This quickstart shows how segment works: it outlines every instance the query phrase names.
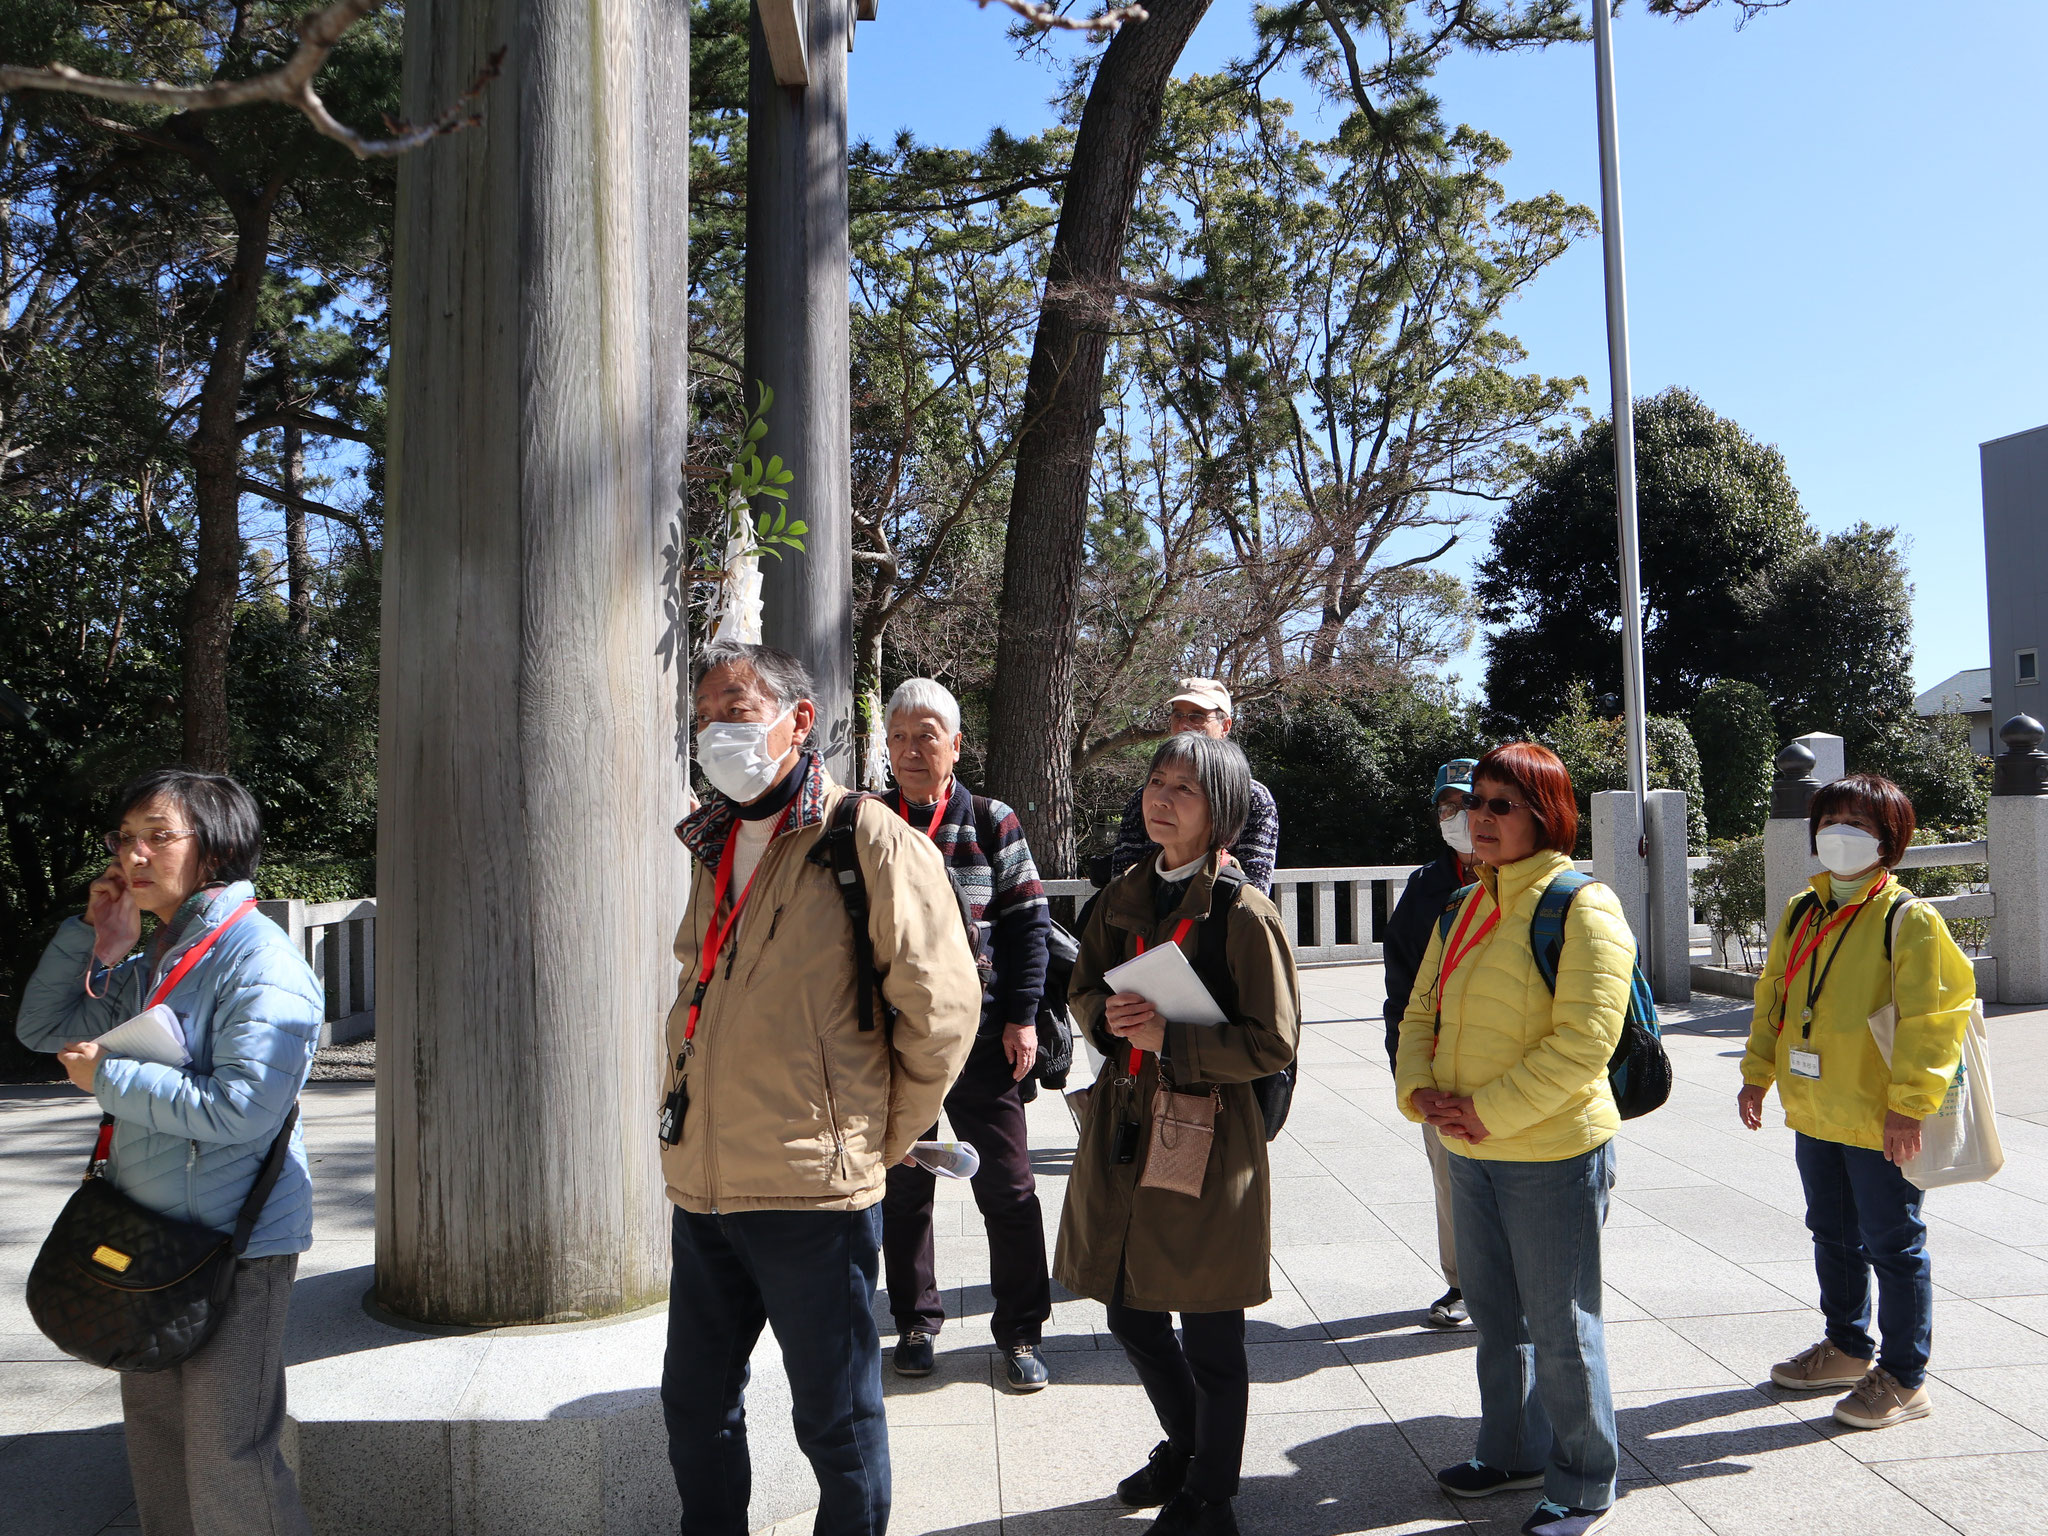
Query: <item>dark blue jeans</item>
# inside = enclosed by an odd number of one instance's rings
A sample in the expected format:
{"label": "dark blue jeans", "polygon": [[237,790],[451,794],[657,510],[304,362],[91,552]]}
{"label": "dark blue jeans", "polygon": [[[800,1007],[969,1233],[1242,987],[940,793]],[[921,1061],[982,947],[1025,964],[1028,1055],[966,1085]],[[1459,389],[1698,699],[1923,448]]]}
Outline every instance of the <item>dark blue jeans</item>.
{"label": "dark blue jeans", "polygon": [[681,1536],[747,1536],[751,1479],[743,1400],[751,1354],[765,1324],[774,1330],[792,1393],[795,1436],[820,1482],[815,1536],[885,1536],[892,1494],[878,1337],[871,1310],[877,1282],[881,1213],[878,1205],[861,1212],[763,1211],[703,1216],[676,1210],[673,1220],[673,1272],[662,1396],[671,1459],[682,1502]]}
{"label": "dark blue jeans", "polygon": [[[1800,1135],[1795,1136],[1795,1154],[1806,1197],[1806,1223],[1814,1239],[1816,1269],[1829,1340],[1856,1359],[1874,1359],[1909,1390],[1923,1384],[1932,1344],[1933,1292],[1922,1207],[1924,1193],[1878,1151]],[[1882,1353],[1871,1337],[1870,1275],[1876,1270]]]}
{"label": "dark blue jeans", "polygon": [[1462,1291],[1478,1335],[1476,1361],[1483,1415],[1474,1456],[1491,1467],[1518,1472],[1544,1469],[1546,1498],[1570,1508],[1604,1509],[1613,1503],[1619,1456],[1604,1340],[1601,1237],[1616,1166],[1612,1141],[1585,1154],[1552,1162],[1514,1162],[1450,1155],[1456,1251]]}

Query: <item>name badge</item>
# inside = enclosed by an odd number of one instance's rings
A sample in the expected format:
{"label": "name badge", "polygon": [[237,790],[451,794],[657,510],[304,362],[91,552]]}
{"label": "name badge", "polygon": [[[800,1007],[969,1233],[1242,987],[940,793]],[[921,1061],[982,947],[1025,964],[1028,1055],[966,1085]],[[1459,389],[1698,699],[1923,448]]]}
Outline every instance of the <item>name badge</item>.
{"label": "name badge", "polygon": [[1793,1076],[1817,1081],[1821,1076],[1821,1059],[1819,1053],[1800,1049],[1792,1049],[1789,1054],[1789,1070]]}

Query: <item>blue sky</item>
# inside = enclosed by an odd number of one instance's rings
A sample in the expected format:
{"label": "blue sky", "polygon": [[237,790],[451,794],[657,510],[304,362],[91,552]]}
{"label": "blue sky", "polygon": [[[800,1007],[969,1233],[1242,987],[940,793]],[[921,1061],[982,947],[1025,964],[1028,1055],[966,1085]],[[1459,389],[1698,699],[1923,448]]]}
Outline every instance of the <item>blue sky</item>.
{"label": "blue sky", "polygon": [[[1825,531],[1867,520],[1903,530],[1915,589],[1915,678],[1922,688],[1987,658],[1978,443],[2048,422],[2048,307],[2041,298],[2048,247],[2048,96],[2038,77],[2048,47],[2048,5],[2038,0],[1799,0],[1738,30],[1728,14],[1671,23],[1630,4],[1615,27],[1635,393],[1682,384],[1784,454],[1810,520]],[[963,0],[885,0],[879,22],[860,26],[849,79],[853,134],[881,139],[906,126],[931,143],[974,144],[996,125],[1027,133],[1046,125],[1055,73],[1005,42],[1005,12]],[[1454,57],[1437,76],[1448,116],[1498,134],[1516,153],[1503,178],[1514,196],[1553,189],[1598,207],[1591,47],[1492,58]],[[1507,313],[1534,370],[1588,379],[1586,403],[1604,414],[1608,394],[1599,246],[1591,239],[1553,266]],[[1250,46],[1250,0],[1216,0],[1183,59],[1183,71],[1212,71]],[[1464,571],[1486,543],[1478,527],[1445,564]],[[1089,45],[1066,37],[1050,48],[1066,58]],[[1477,647],[1456,669],[1477,681]]]}

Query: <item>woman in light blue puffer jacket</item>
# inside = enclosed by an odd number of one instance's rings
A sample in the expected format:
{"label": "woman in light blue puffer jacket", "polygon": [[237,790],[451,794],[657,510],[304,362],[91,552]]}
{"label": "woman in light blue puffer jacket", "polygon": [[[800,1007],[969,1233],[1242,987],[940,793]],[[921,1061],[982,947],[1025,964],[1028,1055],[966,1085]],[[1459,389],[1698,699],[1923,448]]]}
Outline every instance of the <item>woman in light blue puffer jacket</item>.
{"label": "woman in light blue puffer jacket", "polygon": [[[63,923],[24,992],[17,1028],[24,1045],[57,1054],[71,1081],[116,1119],[108,1175],[122,1192],[149,1209],[229,1233],[259,1170],[309,1075],[324,1014],[324,989],[281,929],[249,909],[261,841],[259,813],[245,789],[227,777],[173,769],[144,775],[121,792],[107,841],[115,859],[92,887],[86,915]],[[122,1398],[132,1479],[144,1533],[306,1532],[306,1517],[278,1444],[284,1417],[283,1335],[298,1254],[311,1245],[311,1188],[302,1139],[295,1127],[284,1168],[258,1219],[219,1329],[191,1359],[163,1371],[123,1375]],[[163,999],[178,1016],[191,1060],[181,1068],[107,1055],[93,1041],[143,1009],[148,996],[190,951],[217,933],[212,944]],[[151,944],[134,954],[143,912],[160,920]]]}

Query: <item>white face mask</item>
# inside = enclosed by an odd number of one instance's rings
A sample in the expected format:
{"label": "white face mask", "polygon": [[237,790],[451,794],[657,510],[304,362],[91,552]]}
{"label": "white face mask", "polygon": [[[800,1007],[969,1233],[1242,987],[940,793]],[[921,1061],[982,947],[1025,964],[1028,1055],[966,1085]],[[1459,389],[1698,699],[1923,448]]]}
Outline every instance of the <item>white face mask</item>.
{"label": "white face mask", "polygon": [[1843,878],[1862,875],[1871,869],[1881,860],[1881,845],[1879,839],[1861,829],[1845,825],[1833,825],[1821,829],[1815,836],[1815,847],[1821,863],[1834,876]]}
{"label": "white face mask", "polygon": [[767,746],[768,736],[793,714],[793,707],[771,722],[717,722],[704,726],[696,735],[697,762],[712,786],[736,803],[747,804],[761,797],[782,778],[782,758],[770,755]]}
{"label": "white face mask", "polygon": [[1450,818],[1439,822],[1440,833],[1445,843],[1462,856],[1470,856],[1474,850],[1469,827],[1469,812],[1461,809]]}

